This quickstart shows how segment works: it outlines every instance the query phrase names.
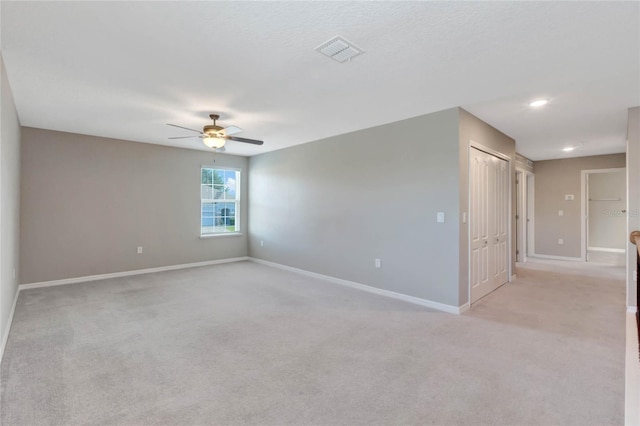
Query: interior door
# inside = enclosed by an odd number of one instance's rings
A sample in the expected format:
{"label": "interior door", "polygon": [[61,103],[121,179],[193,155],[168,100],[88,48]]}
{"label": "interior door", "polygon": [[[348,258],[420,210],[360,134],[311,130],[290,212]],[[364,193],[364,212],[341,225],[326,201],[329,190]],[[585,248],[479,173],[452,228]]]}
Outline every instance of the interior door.
{"label": "interior door", "polygon": [[471,148],[470,169],[470,241],[471,251],[470,255],[471,281],[471,302],[482,296],[476,296],[489,282],[489,175],[490,165],[486,154],[474,148]]}
{"label": "interior door", "polygon": [[506,161],[494,156],[490,156],[494,179],[493,185],[495,190],[489,195],[490,214],[495,226],[491,227],[492,232],[494,256],[490,261],[492,262],[494,283],[494,289],[508,281],[508,269],[507,265],[508,257],[508,196],[509,178],[508,165]]}
{"label": "interior door", "polygon": [[508,281],[508,214],[509,168],[506,161],[475,148],[471,148],[470,165],[470,220],[471,272],[470,276],[471,284],[471,299],[472,303]]}

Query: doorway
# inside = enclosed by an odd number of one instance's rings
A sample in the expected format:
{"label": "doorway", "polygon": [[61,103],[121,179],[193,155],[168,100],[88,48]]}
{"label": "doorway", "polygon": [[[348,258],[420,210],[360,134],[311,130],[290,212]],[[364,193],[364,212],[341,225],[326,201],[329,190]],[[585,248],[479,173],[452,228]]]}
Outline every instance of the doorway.
{"label": "doorway", "polygon": [[525,216],[524,212],[526,188],[524,178],[526,172],[516,169],[516,248],[516,262],[523,262],[526,260],[525,251],[526,243]]}
{"label": "doorway", "polygon": [[582,255],[587,262],[594,262],[620,266],[625,264],[627,239],[626,230],[626,168],[612,169],[582,170],[583,194]]}
{"label": "doorway", "polygon": [[534,176],[532,172],[520,169],[516,169],[516,213],[515,217],[516,221],[516,262],[526,262],[528,257],[533,255],[532,245],[533,235],[533,188]]}
{"label": "doorway", "polygon": [[474,147],[470,147],[469,171],[470,177],[470,219],[469,223],[470,247],[470,302],[473,303],[507,282],[509,277],[509,219],[510,163],[504,159]]}

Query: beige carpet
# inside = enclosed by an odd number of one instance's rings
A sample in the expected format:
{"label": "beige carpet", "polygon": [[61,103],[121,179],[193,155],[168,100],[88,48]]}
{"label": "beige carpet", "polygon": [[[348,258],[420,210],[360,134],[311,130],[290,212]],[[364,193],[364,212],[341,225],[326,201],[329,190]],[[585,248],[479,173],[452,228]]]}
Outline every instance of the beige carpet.
{"label": "beige carpet", "polygon": [[555,266],[527,264],[517,270],[518,280],[487,296],[464,315],[455,316],[249,262],[244,262],[80,284],[29,290],[21,293],[1,370],[1,419],[3,425],[92,424],[148,425],[286,425],[377,425],[427,424],[512,425],[611,425],[623,423],[624,383],[624,281],[592,273],[564,273]]}

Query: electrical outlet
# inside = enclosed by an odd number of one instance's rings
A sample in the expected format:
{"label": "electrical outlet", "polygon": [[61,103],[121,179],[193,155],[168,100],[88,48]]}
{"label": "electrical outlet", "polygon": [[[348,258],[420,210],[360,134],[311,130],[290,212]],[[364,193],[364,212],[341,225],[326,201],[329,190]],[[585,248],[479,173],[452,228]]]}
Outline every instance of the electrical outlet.
{"label": "electrical outlet", "polygon": [[379,259],[375,259],[375,268],[381,268],[381,260]]}
{"label": "electrical outlet", "polygon": [[260,242],[260,246],[263,247],[264,246],[264,242],[262,239]]}
{"label": "electrical outlet", "polygon": [[444,223],[445,221],[445,213],[443,212],[437,212],[437,223]]}
{"label": "electrical outlet", "polygon": [[137,254],[142,254],[143,252],[143,247],[139,246],[138,248],[137,246]]}
{"label": "electrical outlet", "polygon": [[563,239],[561,238],[558,239],[558,244],[561,245],[565,244],[564,243]]}
{"label": "electrical outlet", "polygon": [[559,210],[558,213],[559,216],[563,216],[564,215],[564,211],[563,210]]}

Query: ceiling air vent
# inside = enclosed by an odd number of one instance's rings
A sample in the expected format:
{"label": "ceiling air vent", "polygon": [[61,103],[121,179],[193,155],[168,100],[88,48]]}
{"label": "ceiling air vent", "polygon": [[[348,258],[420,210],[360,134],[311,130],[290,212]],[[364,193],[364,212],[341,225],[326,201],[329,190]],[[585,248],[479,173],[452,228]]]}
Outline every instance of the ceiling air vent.
{"label": "ceiling air vent", "polygon": [[341,63],[348,61],[364,52],[359,48],[355,46],[350,42],[341,37],[337,36],[315,48],[315,50]]}

